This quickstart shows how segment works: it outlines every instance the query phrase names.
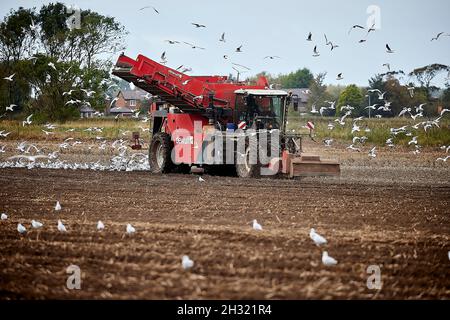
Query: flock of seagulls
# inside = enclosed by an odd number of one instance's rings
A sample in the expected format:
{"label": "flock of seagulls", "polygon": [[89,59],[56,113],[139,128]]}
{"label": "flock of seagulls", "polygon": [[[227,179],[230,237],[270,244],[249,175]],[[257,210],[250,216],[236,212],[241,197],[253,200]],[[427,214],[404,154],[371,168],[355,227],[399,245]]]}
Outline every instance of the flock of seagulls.
{"label": "flock of seagulls", "polygon": [[[328,243],[326,239],[322,236],[316,232],[314,228],[312,228],[309,235],[314,244],[318,247],[324,246]],[[327,251],[323,251],[322,256],[322,261],[323,265],[328,266],[333,266],[338,264],[337,260],[330,256]],[[191,269],[194,265],[194,261],[190,259],[188,255],[184,255],[181,262],[183,270]],[[68,232],[67,228],[64,224],[61,219],[58,219],[57,224],[57,230],[61,233],[66,233]],[[43,223],[33,219],[31,222],[31,229],[41,229],[45,226]],[[24,235],[28,232],[27,228],[21,223],[17,223],[17,230],[19,234]],[[125,230],[126,234],[131,235],[135,234],[137,232],[135,227],[128,223]],[[258,223],[256,219],[253,219],[252,226],[253,230],[260,232],[263,231],[262,225]],[[100,219],[96,225],[96,229],[100,232],[105,230],[105,225]],[[6,213],[2,213],[0,217],[1,221],[5,221],[9,219],[8,215]],[[55,206],[55,211],[61,211],[61,206],[58,200]]]}

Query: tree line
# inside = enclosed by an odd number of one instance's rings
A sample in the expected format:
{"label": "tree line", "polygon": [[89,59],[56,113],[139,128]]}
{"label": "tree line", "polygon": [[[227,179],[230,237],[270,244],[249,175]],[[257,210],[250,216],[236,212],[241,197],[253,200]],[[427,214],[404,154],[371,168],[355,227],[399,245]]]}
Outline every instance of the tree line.
{"label": "tree line", "polygon": [[[79,116],[79,107],[84,104],[98,110],[104,110],[106,94],[113,89],[114,84],[110,78],[111,57],[124,49],[124,39],[127,33],[124,27],[112,17],[105,16],[93,11],[68,8],[62,3],[50,3],[38,9],[21,7],[8,13],[0,24],[0,80],[0,111],[0,115],[11,117],[14,113],[33,112],[35,120],[65,120]],[[4,114],[1,109],[12,104],[16,105],[14,112]],[[2,78],[13,76],[12,81],[7,81]],[[76,19],[80,19],[78,25]]]}

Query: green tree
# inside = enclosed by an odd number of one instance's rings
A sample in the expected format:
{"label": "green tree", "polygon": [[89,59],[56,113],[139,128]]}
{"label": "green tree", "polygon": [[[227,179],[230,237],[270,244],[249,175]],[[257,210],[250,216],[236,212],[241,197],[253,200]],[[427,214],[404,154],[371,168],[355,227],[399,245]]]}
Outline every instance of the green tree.
{"label": "green tree", "polygon": [[304,68],[296,71],[297,72],[292,72],[286,75],[280,75],[277,80],[277,81],[281,86],[281,87],[285,89],[292,88],[309,88],[309,87],[314,79],[314,77],[310,70],[306,68]]}
{"label": "green tree", "polygon": [[356,116],[362,113],[364,109],[364,96],[361,90],[356,85],[352,84],[352,85],[347,86],[341,94],[338,101],[337,108],[337,112],[340,113],[341,107],[349,105],[354,108],[353,115]]}

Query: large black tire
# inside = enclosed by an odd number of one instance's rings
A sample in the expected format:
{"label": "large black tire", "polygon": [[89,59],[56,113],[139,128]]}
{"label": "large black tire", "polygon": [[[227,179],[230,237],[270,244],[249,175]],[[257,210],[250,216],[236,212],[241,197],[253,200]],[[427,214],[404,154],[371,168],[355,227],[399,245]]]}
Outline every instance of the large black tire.
{"label": "large black tire", "polygon": [[[250,143],[247,139],[245,150],[245,155],[239,154],[239,152],[236,153],[236,164],[235,164],[237,176],[241,178],[259,178],[261,175],[261,166],[259,161],[258,150],[258,143]],[[256,153],[256,163],[250,165],[250,155]],[[243,163],[240,163],[239,159],[244,160]],[[252,162],[255,162],[255,159],[252,159]],[[256,151],[252,149],[252,148],[256,148]]]}
{"label": "large black tire", "polygon": [[171,159],[171,153],[173,144],[169,135],[163,132],[159,132],[154,135],[149,149],[149,159],[150,169],[152,173],[170,173],[175,167]]}

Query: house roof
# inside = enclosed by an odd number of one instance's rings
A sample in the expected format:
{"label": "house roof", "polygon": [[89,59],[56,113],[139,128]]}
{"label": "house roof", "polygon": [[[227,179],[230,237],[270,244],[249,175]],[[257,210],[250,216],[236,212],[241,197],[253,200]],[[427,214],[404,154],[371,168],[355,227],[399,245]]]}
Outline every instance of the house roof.
{"label": "house roof", "polygon": [[133,111],[128,108],[124,107],[115,107],[110,109],[110,113],[133,113]]}
{"label": "house roof", "polygon": [[299,99],[302,103],[307,103],[310,97],[310,90],[307,88],[295,88],[291,89],[283,89],[288,92],[292,92],[293,95],[298,95]]}
{"label": "house roof", "polygon": [[80,108],[80,112],[83,113],[95,112],[95,110],[86,104],[84,106],[83,104]]}
{"label": "house roof", "polygon": [[138,88],[134,89],[136,90],[123,90],[118,93],[118,96],[121,92],[125,100],[144,100],[144,96],[148,93]]}

